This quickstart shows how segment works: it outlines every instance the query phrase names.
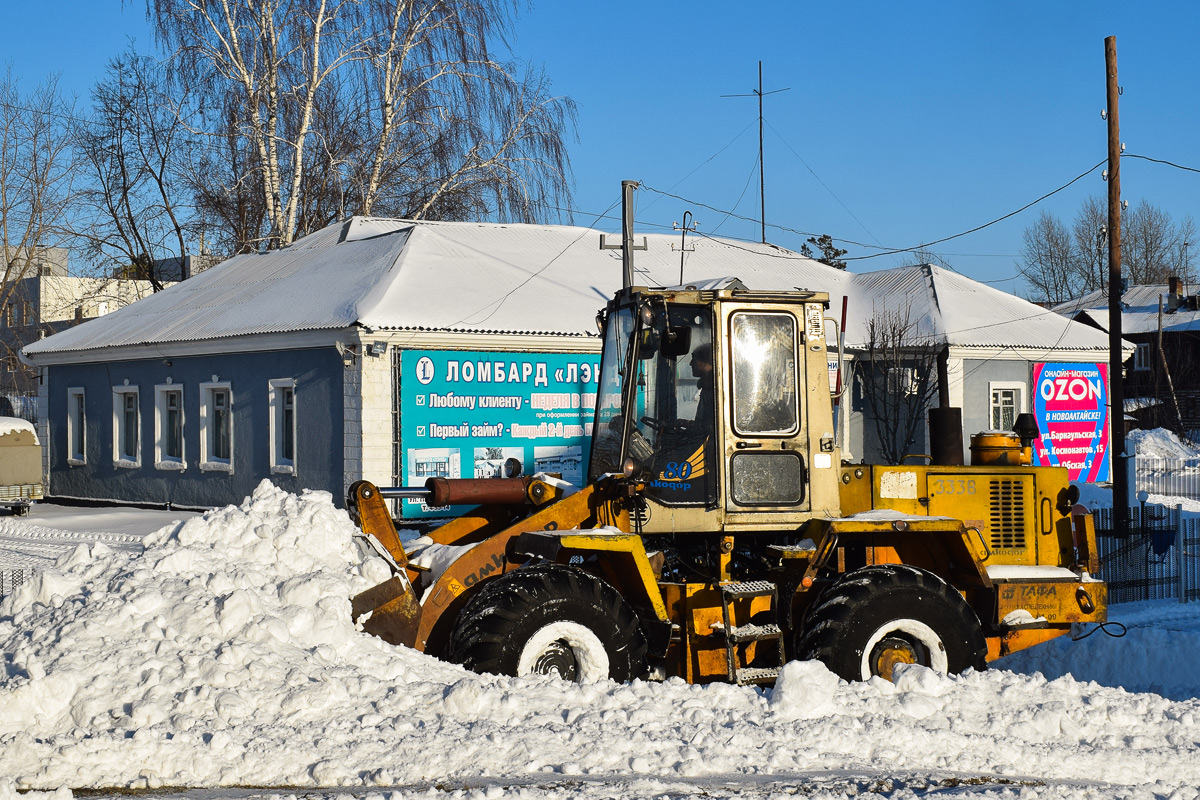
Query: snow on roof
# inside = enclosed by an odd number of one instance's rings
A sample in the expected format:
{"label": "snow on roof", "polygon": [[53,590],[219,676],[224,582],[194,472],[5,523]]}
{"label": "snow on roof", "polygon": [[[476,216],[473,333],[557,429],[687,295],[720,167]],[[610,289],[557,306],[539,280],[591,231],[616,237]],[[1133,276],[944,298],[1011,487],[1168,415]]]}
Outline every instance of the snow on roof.
{"label": "snow on roof", "polygon": [[[30,345],[23,351],[33,361],[47,363],[57,354],[119,346],[164,346],[262,334],[348,329],[357,325],[372,329],[595,336],[594,315],[621,287],[621,251],[600,248],[601,231],[582,227],[516,224],[415,221],[356,217],[315,232],[276,252],[241,255],[143,300]],[[848,294],[847,344],[852,349],[866,344],[868,318],[882,310],[906,307],[925,338],[962,346],[1104,349],[1108,344],[1102,334],[946,269],[925,265],[855,275],[772,245],[691,236],[682,254],[678,235],[638,235],[649,247],[634,254],[634,284],[655,286],[714,285],[728,275],[754,290],[808,289],[828,292],[835,314]]]}
{"label": "snow on roof", "polygon": [[[1123,334],[1156,333],[1159,328],[1159,309],[1161,300],[1162,310],[1161,321],[1163,330],[1179,332],[1200,330],[1200,310],[1190,310],[1185,306],[1181,306],[1174,311],[1169,311],[1170,290],[1168,284],[1147,284],[1130,287],[1122,294],[1121,301],[1123,310],[1121,324]],[[1055,306],[1053,312],[1076,319],[1084,318],[1102,330],[1107,331],[1109,327],[1108,297],[1107,290],[1096,290],[1077,299]]]}
{"label": "snow on roof", "polygon": [[1016,347],[1059,350],[1107,349],[1107,338],[1087,326],[1074,323],[1022,299],[942,267],[927,264],[850,275],[851,309],[852,320],[847,324],[847,341],[850,346],[864,346],[868,339],[867,324],[874,314],[881,310],[906,311],[918,327],[920,337],[963,347]]}

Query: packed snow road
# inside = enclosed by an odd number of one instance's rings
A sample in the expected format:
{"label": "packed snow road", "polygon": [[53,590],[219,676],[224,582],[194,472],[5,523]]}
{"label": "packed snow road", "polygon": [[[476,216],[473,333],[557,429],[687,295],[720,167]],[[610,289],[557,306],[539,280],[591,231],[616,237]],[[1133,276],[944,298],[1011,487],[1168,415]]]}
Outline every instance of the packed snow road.
{"label": "packed snow road", "polygon": [[[1130,629],[1120,640],[1097,634],[1077,642],[1059,640],[1013,657],[985,672],[949,677],[910,667],[895,682],[843,683],[817,663],[791,662],[774,690],[668,682],[576,686],[545,677],[518,679],[474,674],[357,632],[349,622],[349,596],[386,576],[382,563],[363,559],[348,519],[324,494],[288,495],[265,483],[242,506],[223,509],[150,533],[140,554],[97,542],[80,544],[0,603],[0,800],[28,788],[69,798],[68,789],[167,788],[206,787],[190,797],[354,797],[387,800],[416,797],[915,797],[1196,798],[1200,779],[1200,676],[1200,612],[1164,602],[1112,609]],[[246,793],[245,786],[289,787]]]}

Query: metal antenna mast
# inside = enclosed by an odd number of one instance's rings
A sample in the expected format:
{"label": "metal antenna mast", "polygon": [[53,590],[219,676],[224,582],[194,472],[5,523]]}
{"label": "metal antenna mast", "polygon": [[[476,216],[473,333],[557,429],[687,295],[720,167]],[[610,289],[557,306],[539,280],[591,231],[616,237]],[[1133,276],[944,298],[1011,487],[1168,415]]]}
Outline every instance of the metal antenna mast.
{"label": "metal antenna mast", "polygon": [[765,224],[765,170],[763,156],[764,148],[763,98],[765,94],[774,94],[790,90],[790,87],[764,93],[762,86],[762,64],[761,59],[758,63],[758,88],[750,94],[743,94],[721,95],[721,97],[745,97],[756,96],[758,100],[759,144],[760,190],[760,205],[761,239],[762,243],[766,243]]}

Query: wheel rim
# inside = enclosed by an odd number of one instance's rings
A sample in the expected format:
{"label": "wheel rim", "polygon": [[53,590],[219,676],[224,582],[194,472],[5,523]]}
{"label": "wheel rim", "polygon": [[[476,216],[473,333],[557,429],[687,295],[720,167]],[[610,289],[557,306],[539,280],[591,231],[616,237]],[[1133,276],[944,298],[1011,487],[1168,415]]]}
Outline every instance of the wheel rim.
{"label": "wheel rim", "polygon": [[547,625],[535,632],[522,649],[515,672],[519,676],[535,674],[554,675],[566,680],[578,683],[589,683],[609,677],[610,664],[604,645],[592,630],[578,623],[563,621]]}
{"label": "wheel rim", "polygon": [[864,681],[876,675],[892,681],[894,667],[899,664],[919,664],[943,673],[948,672],[948,659],[943,641],[933,629],[924,623],[913,619],[899,619],[883,625],[871,636],[863,650],[861,665],[861,676]]}
{"label": "wheel rim", "polygon": [[534,674],[556,675],[561,678],[573,682],[577,681],[578,665],[574,652],[567,641],[560,639],[549,643],[545,647],[540,653],[536,653],[530,672]]}

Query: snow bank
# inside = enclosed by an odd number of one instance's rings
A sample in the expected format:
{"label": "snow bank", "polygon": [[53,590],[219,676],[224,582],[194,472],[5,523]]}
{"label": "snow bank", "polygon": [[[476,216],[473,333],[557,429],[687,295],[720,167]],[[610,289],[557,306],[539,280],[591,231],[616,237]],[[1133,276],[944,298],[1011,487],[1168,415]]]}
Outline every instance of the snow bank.
{"label": "snow bank", "polygon": [[[900,671],[897,682],[843,683],[817,663],[789,663],[774,691],[725,685],[693,686],[682,682],[575,685],[544,677],[517,679],[476,675],[353,630],[347,597],[384,576],[380,561],[363,562],[350,521],[322,492],[293,497],[264,482],[241,506],[218,510],[150,535],[143,555],[117,552],[100,543],[82,545],[0,604],[0,777],[0,800],[17,788],[205,786],[328,787],[438,786],[493,782],[488,791],[454,796],[499,797],[496,781],[555,786],[597,797],[618,782],[651,793],[673,781],[764,783],[833,775],[854,793],[903,773],[922,786],[940,776],[1030,778],[1046,793],[1021,789],[986,796],[1094,797],[1106,782],[1105,796],[1195,798],[1200,779],[1200,704],[1060,677],[995,670],[950,678],[916,667]],[[1146,657],[1133,633],[1119,642],[1127,662]],[[1063,664],[1078,644],[1063,643]]]}
{"label": "snow bank", "polygon": [[1133,430],[1127,434],[1127,443],[1137,455],[1155,458],[1195,458],[1200,457],[1200,453],[1191,444],[1182,442],[1172,431],[1161,429]]}
{"label": "snow bank", "polygon": [[[1092,681],[1109,686],[1119,686],[1131,692],[1148,692],[1179,700],[1191,700],[1200,695],[1200,676],[1195,667],[1200,651],[1200,615],[1194,603],[1191,607],[1164,600],[1110,606],[1109,620],[1120,625],[1110,625],[1108,629],[1115,634],[1125,631],[1121,637],[1109,636],[1089,626],[1088,631],[1076,631],[1076,636],[1087,634],[1086,638],[1076,641],[1063,637],[994,662],[994,668],[1023,672],[1038,672],[1052,679],[1068,676],[1080,681]],[[1141,668],[1131,670],[1131,660]]]}

